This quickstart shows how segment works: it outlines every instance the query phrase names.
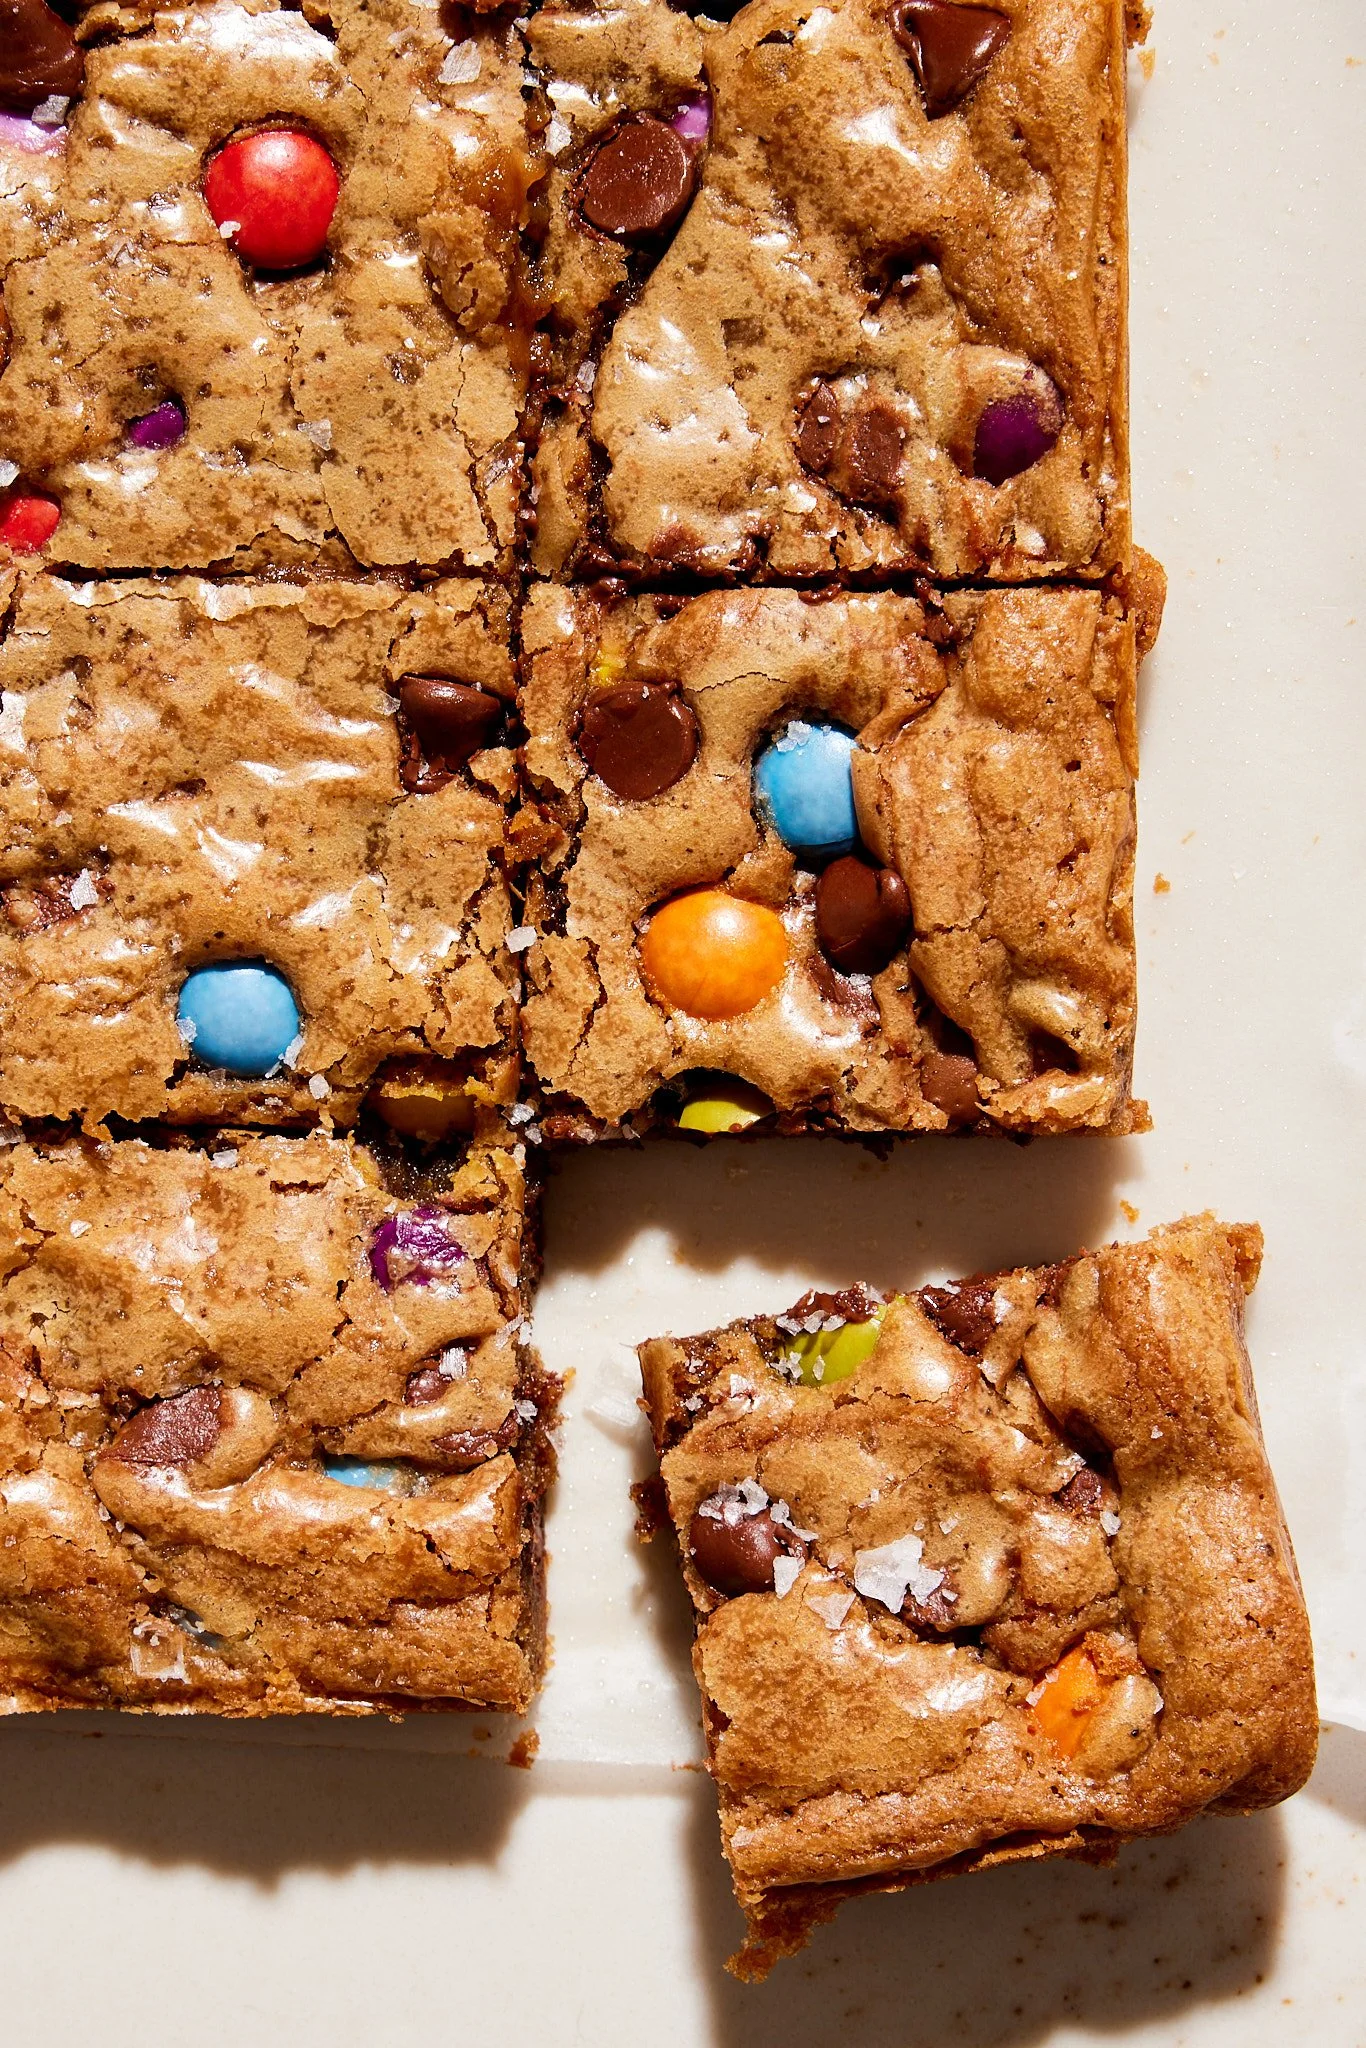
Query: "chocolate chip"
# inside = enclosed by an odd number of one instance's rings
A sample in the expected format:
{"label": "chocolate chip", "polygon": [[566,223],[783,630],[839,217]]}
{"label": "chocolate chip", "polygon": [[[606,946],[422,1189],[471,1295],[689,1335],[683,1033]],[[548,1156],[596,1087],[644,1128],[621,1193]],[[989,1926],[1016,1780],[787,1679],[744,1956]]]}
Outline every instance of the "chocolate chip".
{"label": "chocolate chip", "polygon": [[980,1113],[978,1094],[979,1072],[974,1060],[965,1055],[928,1050],[922,1057],[920,1079],[921,1091],[927,1101],[944,1112],[951,1122],[974,1121]]}
{"label": "chocolate chip", "polygon": [[900,1612],[901,1619],[911,1627],[922,1633],[949,1633],[956,1627],[954,1601],[949,1597],[953,1590],[945,1581],[925,1599],[918,1599],[908,1592],[904,1599]]}
{"label": "chocolate chip", "polygon": [[217,1441],[221,1426],[221,1396],[219,1388],[205,1385],[149,1405],[131,1418],[110,1447],[110,1456],[124,1463],[159,1467],[183,1465],[208,1455]]}
{"label": "chocolate chip", "polygon": [[795,439],[796,450],[801,463],[814,474],[823,475],[834,460],[842,424],[839,402],[836,394],[828,384],[822,382],[817,384],[802,410]]}
{"label": "chocolate chip", "polygon": [[[695,1511],[689,1526],[688,1552],[699,1574],[712,1589],[730,1598],[774,1589],[774,1562],[784,1549],[768,1511],[748,1516],[718,1495]],[[702,1509],[715,1507],[715,1513],[704,1513]]]}
{"label": "chocolate chip", "polygon": [[980,1355],[997,1327],[994,1309],[995,1288],[992,1279],[974,1279],[941,1287],[924,1287],[916,1297],[925,1314],[955,1347],[971,1355]]}
{"label": "chocolate chip", "polygon": [[816,927],[821,946],[834,965],[847,973],[879,974],[896,954],[910,929],[912,912],[909,893],[902,877],[892,869],[875,867],[857,855],[847,855],[831,863],[822,873],[815,889]]}
{"label": "chocolate chip", "polygon": [[1069,1512],[1078,1515],[1099,1513],[1104,1499],[1104,1486],[1099,1474],[1088,1466],[1083,1466],[1056,1495],[1057,1504]]}
{"label": "chocolate chip", "polygon": [[949,0],[899,0],[892,13],[894,33],[908,54],[930,119],[944,115],[969,93],[1011,33],[1010,19],[993,9],[949,4]]}
{"label": "chocolate chip", "polygon": [[586,219],[605,233],[629,239],[652,236],[677,223],[691,198],[695,173],[693,159],[678,134],[666,124],[648,115],[628,121],[596,151],[583,180],[579,204]]}
{"label": "chocolate chip", "polygon": [[699,729],[695,714],[682,698],[663,684],[623,684],[594,698],[585,709],[580,726],[579,747],[589,766],[616,795],[628,801],[647,801],[673,786],[690,768],[698,751]]}
{"label": "chocolate chip", "polygon": [[504,712],[500,698],[477,687],[434,676],[405,676],[398,685],[399,714],[405,742],[399,773],[405,790],[426,794],[439,787],[489,742]]}
{"label": "chocolate chip", "polygon": [[508,1449],[519,1433],[519,1422],[515,1410],[508,1414],[495,1430],[467,1430],[447,1433],[433,1440],[433,1449],[462,1468],[469,1469]]}
{"label": "chocolate chip", "polygon": [[72,98],[80,92],[84,76],[84,54],[66,23],[42,0],[0,0],[0,108],[26,114],[51,97]]}
{"label": "chocolate chip", "polygon": [[868,1321],[884,1304],[883,1296],[861,1284],[835,1291],[809,1290],[787,1312],[788,1320],[800,1322],[815,1313],[825,1318],[835,1317],[844,1322],[860,1323]]}
{"label": "chocolate chip", "polygon": [[844,453],[845,481],[841,493],[859,503],[875,506],[887,506],[895,504],[905,435],[895,411],[885,404],[869,403],[858,408],[847,438]]}
{"label": "chocolate chip", "polygon": [[444,1374],[435,1366],[421,1368],[409,1375],[405,1385],[404,1404],[410,1406],[425,1406],[434,1404],[442,1399],[454,1383],[452,1379]]}

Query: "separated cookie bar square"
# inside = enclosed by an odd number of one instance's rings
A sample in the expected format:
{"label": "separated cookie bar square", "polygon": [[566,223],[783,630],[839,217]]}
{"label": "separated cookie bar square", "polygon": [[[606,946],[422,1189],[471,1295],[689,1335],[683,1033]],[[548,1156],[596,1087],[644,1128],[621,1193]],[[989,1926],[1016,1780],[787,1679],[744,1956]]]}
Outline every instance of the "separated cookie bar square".
{"label": "separated cookie bar square", "polygon": [[645,576],[732,572],[773,581],[918,568],[939,577],[1127,576],[1130,560],[1126,302],[1125,12],[1123,0],[1004,0],[992,9],[941,0],[845,0],[815,9],[792,0],[754,0],[724,26],[689,19],[657,0],[620,7],[543,6],[531,19],[528,43],[547,96],[545,231],[541,249],[545,402],[534,469],[535,565],[549,575],[620,565]]}
{"label": "separated cookie bar square", "polygon": [[507,593],[479,579],[444,578],[412,593],[393,581],[66,582],[47,574],[12,577],[0,661],[0,1107],[22,1116],[267,1122],[350,1118],[370,1085],[444,1092],[454,1119],[466,1093],[509,1101],[515,1086],[515,960],[503,841],[515,774],[507,724],[514,692]]}
{"label": "separated cookie bar square", "polygon": [[1242,1324],[1262,1252],[1260,1231],[1200,1217],[1052,1268],[1003,1273],[887,1299],[865,1289],[807,1296],[788,1314],[640,1347],[646,1398],[697,1627],[694,1654],[726,1853],[750,1931],[737,1971],[760,1977],[846,1897],[1012,1860],[1059,1854],[1107,1862],[1120,1844],[1208,1812],[1245,1812],[1286,1798],[1309,1776],[1317,1737],[1306,1609],[1260,1433]]}
{"label": "separated cookie bar square", "polygon": [[34,1141],[0,1155],[0,1691],[8,1711],[78,1704],[251,1715],[467,1705],[521,1711],[535,1691],[545,1654],[541,1513],[555,1395],[521,1333],[534,1250],[522,1150],[490,1123],[464,1147],[419,1157],[350,1140],[223,1133],[206,1140]]}
{"label": "separated cookie bar square", "polygon": [[901,595],[747,590],[676,599],[533,588],[522,619],[526,802],[518,822],[532,928],[522,1042],[552,1140],[651,1127],[819,1129],[873,1134],[977,1126],[1029,1132],[1142,1129],[1147,1113],[1129,1094],[1136,994],[1130,892],[1134,838],[1134,628],[1115,601],[1087,589],[957,593],[934,602]]}
{"label": "separated cookie bar square", "polygon": [[47,547],[51,561],[104,570],[275,566],[327,553],[340,564],[510,566],[521,481],[520,418],[529,359],[518,240],[536,167],[527,147],[520,38],[506,23],[475,14],[451,37],[439,10],[392,0],[313,0],[306,9],[215,0],[179,7],[91,7],[77,27],[84,53],[41,0],[24,0],[15,34],[49,28],[47,108],[27,109],[42,62],[0,82],[0,274],[9,350],[0,385],[0,453],[12,494],[0,504],[0,543]]}

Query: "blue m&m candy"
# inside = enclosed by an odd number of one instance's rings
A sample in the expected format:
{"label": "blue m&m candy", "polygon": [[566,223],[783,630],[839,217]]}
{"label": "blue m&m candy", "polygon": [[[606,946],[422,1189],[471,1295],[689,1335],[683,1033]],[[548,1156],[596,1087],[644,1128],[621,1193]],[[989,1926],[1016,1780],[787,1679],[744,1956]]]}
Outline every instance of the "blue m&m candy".
{"label": "blue m&m candy", "polygon": [[176,1020],[197,1061],[242,1077],[261,1078],[271,1073],[300,1033],[300,1014],[288,983],[278,971],[262,962],[235,962],[208,966],[192,972],[182,987]]}
{"label": "blue m&m candy", "polygon": [[334,1481],[355,1488],[409,1494],[414,1491],[418,1475],[415,1468],[405,1461],[369,1460],[345,1456],[324,1455],[321,1460],[326,1476]]}
{"label": "blue m&m candy", "polygon": [[853,735],[838,726],[794,720],[757,757],[754,780],[761,807],[786,846],[795,853],[823,861],[849,853],[859,841],[850,764],[856,741]]}

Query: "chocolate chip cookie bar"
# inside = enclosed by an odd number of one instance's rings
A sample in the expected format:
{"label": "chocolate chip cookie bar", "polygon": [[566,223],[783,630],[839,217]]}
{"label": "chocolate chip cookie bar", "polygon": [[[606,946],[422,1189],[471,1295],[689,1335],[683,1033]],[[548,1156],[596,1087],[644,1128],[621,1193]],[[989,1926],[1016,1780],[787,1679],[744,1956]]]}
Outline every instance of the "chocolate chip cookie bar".
{"label": "chocolate chip cookie bar", "polygon": [[0,1157],[0,1702],[6,1712],[80,1704],[245,1715],[461,1706],[521,1711],[535,1690],[544,1656],[541,1500],[552,1467],[547,1435],[557,1395],[521,1336],[531,1249],[522,1151],[487,1113],[466,1146],[429,1154],[424,1168],[389,1143],[238,1133],[97,1142],[60,1136],[13,1144]]}
{"label": "chocolate chip cookie bar", "polygon": [[805,1296],[789,1314],[640,1348],[646,1398],[696,1624],[694,1656],[727,1857],[750,1930],[737,1973],[758,1978],[847,1897],[1011,1860],[1062,1855],[1107,1862],[1127,1839],[1172,1829],[1201,1812],[1245,1812],[1288,1797],[1310,1773],[1317,1735],[1311,1651],[1303,1599],[1260,1433],[1241,1321],[1262,1255],[1260,1231],[1203,1217],[1047,1269],[1019,1270],[886,1299],[866,1289]]}
{"label": "chocolate chip cookie bar", "polygon": [[391,581],[65,581],[48,573],[0,576],[7,605],[0,668],[0,1107],[22,1117],[271,1123],[350,1119],[370,1087],[422,1136],[445,1114],[458,1123],[468,1096],[508,1102],[516,1085],[514,921],[505,871],[506,816],[514,785],[509,599],[500,584],[449,576],[412,592]]}
{"label": "chocolate chip cookie bar", "polygon": [[814,1129],[872,1134],[974,1127],[1021,1132],[1143,1129],[1147,1112],[1129,1093],[1135,1005],[1132,922],[1135,628],[1114,600],[1088,589],[961,592],[943,597],[756,589],[673,598],[570,591],[535,586],[522,616],[526,803],[518,822],[531,929],[522,1040],[550,1140],[578,1139],[657,1127]]}
{"label": "chocolate chip cookie bar", "polygon": [[12,496],[0,504],[0,538],[64,564],[96,569],[257,568],[328,558],[337,564],[511,567],[521,480],[520,424],[529,360],[519,241],[535,166],[524,117],[521,40],[505,20],[473,13],[452,37],[441,11],[398,0],[311,0],[307,8],[210,0],[156,11],[149,2],[89,9],[73,34],[42,0],[11,0],[0,72],[0,268],[9,356],[0,379],[0,459]]}
{"label": "chocolate chip cookie bar", "polygon": [[843,0],[835,7],[755,0],[721,27],[646,1],[622,8],[542,7],[527,32],[550,112],[541,295],[547,305],[544,404],[535,469],[533,564],[550,576],[618,568],[655,581],[675,572],[784,580],[919,570],[944,578],[1126,577],[1130,562],[1126,306],[1125,8],[1122,0],[1002,0],[993,8],[940,0]]}

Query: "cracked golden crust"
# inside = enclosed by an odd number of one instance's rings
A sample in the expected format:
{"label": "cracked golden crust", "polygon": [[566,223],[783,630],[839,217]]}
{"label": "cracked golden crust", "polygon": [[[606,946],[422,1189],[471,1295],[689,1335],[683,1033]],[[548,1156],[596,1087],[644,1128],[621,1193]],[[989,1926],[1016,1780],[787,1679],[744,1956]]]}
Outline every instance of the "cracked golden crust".
{"label": "cracked golden crust", "polygon": [[[72,583],[25,574],[13,595],[0,660],[6,715],[0,734],[0,1103],[23,1116],[274,1122],[350,1116],[380,1062],[405,1053],[476,1056],[493,1097],[511,1097],[516,967],[504,944],[512,920],[503,854],[512,757],[493,749],[432,795],[401,792],[392,685],[407,671],[448,673],[510,699],[513,689],[506,593],[477,579],[443,579],[414,594],[390,583]],[[290,979],[304,1022],[294,1068],[257,1083],[194,1067],[176,1028],[176,1001],[186,973],[210,960],[267,957]],[[85,907],[47,922],[29,917],[37,890],[66,889],[83,875]],[[326,1082],[321,1103],[307,1087],[313,1074]]]}
{"label": "cracked golden crust", "polygon": [[[719,1069],[753,1083],[784,1112],[826,1128],[856,1131],[943,1130],[949,1120],[921,1088],[922,1062],[945,1018],[975,1047],[982,1114],[995,1127],[1023,1131],[1142,1129],[1146,1112],[1129,1095],[1135,1004],[1131,905],[1135,774],[1133,629],[1114,603],[1089,590],[956,593],[932,615],[908,596],[834,593],[815,603],[790,590],[719,592],[665,607],[649,597],[613,602],[543,586],[532,591],[523,616],[525,771],[538,833],[526,905],[541,938],[528,955],[523,1047],[555,1115],[575,1105],[605,1129],[644,1114],[659,1084],[690,1069]],[[811,884],[752,805],[751,761],[757,744],[790,713],[830,716],[860,732],[854,785],[864,843],[907,881],[916,925],[908,948],[873,980],[834,974],[816,944]],[[666,1012],[645,988],[635,942],[646,913],[678,890],[722,882],[783,912],[792,945],[786,978],[765,1002],[733,1022],[709,1023]],[[703,738],[695,765],[673,788],[646,804],[625,803],[588,773],[572,739],[579,709],[594,687],[639,679],[674,683],[696,713]]]}
{"label": "cracked golden crust", "polygon": [[[414,1205],[386,1191],[376,1157],[350,1141],[236,1134],[200,1144],[70,1141],[10,1147],[0,1162],[0,1609],[0,1672],[10,1708],[108,1703],[155,1711],[372,1711],[388,1702],[522,1710],[537,1683],[544,1653],[540,1499],[548,1479],[555,1390],[520,1339],[527,1196],[519,1154],[504,1140],[482,1140],[423,1196],[465,1255],[452,1282],[380,1286],[369,1257],[378,1226]],[[133,1463],[110,1449],[130,1413],[157,1415],[142,1405],[208,1386],[219,1390],[220,1428],[209,1448],[179,1465]],[[408,1496],[346,1486],[325,1476],[321,1455],[402,1460],[425,1480]],[[457,1369],[434,1400],[405,1400],[410,1376],[444,1358]]]}
{"label": "cracked golden crust", "polygon": [[[536,567],[559,575],[608,554],[653,572],[735,570],[776,580],[911,567],[948,577],[1127,576],[1131,552],[1128,467],[1125,44],[1122,0],[1001,0],[1012,33],[973,92],[949,113],[929,120],[885,0],[846,0],[836,9],[761,0],[705,33],[649,1],[609,10],[543,8],[528,33],[560,123],[547,180],[546,299],[554,307],[555,388],[535,466]],[[576,176],[604,132],[627,110],[669,115],[705,79],[714,110],[697,196],[671,243],[652,264],[585,230],[574,201]],[[892,503],[862,502],[804,466],[795,443],[801,408],[819,379],[895,424],[904,446]],[[1031,369],[1053,380],[1066,415],[1057,445],[1030,469],[998,486],[973,476],[973,438],[983,405],[1016,392]]]}
{"label": "cracked golden crust", "polygon": [[[994,1277],[995,1328],[980,1366],[949,1347],[913,1297],[889,1309],[877,1348],[855,1375],[826,1391],[791,1386],[770,1367],[781,1329],[773,1320],[641,1347],[642,1373],[673,1523],[684,1548],[693,1507],[720,1484],[755,1476],[813,1538],[794,1590],[720,1602],[685,1560],[698,1625],[694,1661],[704,1699],[726,1851],[751,1928],[740,1974],[761,1976],[845,1896],[1021,1856],[1107,1854],[1116,1841],[1173,1828],[1201,1811],[1244,1811],[1285,1798],[1309,1775],[1317,1736],[1312,1661],[1303,1597],[1260,1434],[1242,1329],[1243,1303],[1260,1266],[1261,1232],[1204,1216],[1054,1268]],[[1100,1658],[1106,1641],[1127,1643],[1162,1697],[1147,1745],[1087,1770],[1055,1753],[1030,1715],[1026,1686],[1038,1662],[995,1623],[952,1643],[932,1640],[847,1584],[855,1552],[913,1526],[922,1532],[925,1559],[971,1590],[984,1517],[1008,1524],[1005,1612],[1031,1569],[1030,1605],[1057,1610],[1068,1625],[1044,1658],[1080,1635]],[[1118,1497],[1105,1551],[1118,1588],[1109,1614],[1085,1613],[1075,1557],[1058,1597],[1029,1562],[1057,1508],[1057,1475],[1081,1448],[1107,1471]],[[848,1612],[834,1626],[807,1602],[815,1582],[848,1590]]]}
{"label": "cracked golden crust", "polygon": [[[0,161],[0,229],[10,361],[0,380],[0,445],[30,481],[44,483],[63,503],[54,559],[89,568],[263,567],[331,553],[344,563],[510,566],[520,485],[519,417],[527,382],[516,241],[531,177],[521,89],[521,45],[513,30],[475,21],[462,46],[461,83],[441,80],[453,47],[436,13],[389,0],[344,0],[308,11],[214,0],[167,11],[128,10],[87,54],[86,90],[73,112],[64,154]],[[210,217],[199,188],[207,153],[237,130],[278,121],[300,123],[332,152],[343,179],[326,262],[292,278],[257,277],[244,269]],[[124,424],[170,395],[185,406],[189,427],[180,445],[153,454],[124,446]]]}

